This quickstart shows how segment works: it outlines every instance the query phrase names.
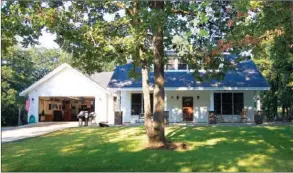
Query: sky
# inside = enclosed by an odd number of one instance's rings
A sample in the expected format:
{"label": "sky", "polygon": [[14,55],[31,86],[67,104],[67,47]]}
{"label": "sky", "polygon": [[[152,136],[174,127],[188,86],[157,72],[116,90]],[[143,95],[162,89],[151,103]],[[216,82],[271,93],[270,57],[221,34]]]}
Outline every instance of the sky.
{"label": "sky", "polygon": [[41,45],[36,45],[36,47],[44,47],[50,49],[59,48],[59,45],[54,41],[56,38],[56,34],[53,34],[46,32],[43,28],[42,32],[42,36],[40,36],[38,40],[40,44]]}
{"label": "sky", "polygon": [[[38,47],[44,47],[49,49],[60,48],[58,44],[54,41],[56,38],[56,34],[53,34],[45,31],[47,30],[43,29],[42,32],[42,36],[40,36],[38,40],[40,44],[35,46]],[[111,14],[107,13],[108,14],[104,14],[104,19],[107,21],[113,21],[115,16],[115,14]],[[118,12],[120,16],[124,16],[125,15],[125,11],[123,10],[122,10],[118,11]]]}

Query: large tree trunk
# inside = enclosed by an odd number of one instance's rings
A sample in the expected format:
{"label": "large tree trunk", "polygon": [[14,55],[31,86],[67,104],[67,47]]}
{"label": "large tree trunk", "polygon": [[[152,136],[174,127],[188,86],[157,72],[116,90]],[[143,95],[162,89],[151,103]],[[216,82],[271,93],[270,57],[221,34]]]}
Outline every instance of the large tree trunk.
{"label": "large tree trunk", "polygon": [[[163,21],[160,21],[155,27],[156,29],[155,34],[153,38],[154,56],[154,75],[155,79],[154,96],[154,104],[155,108],[154,112],[153,129],[153,133],[149,138],[149,143],[152,145],[165,145],[166,139],[165,141],[164,122],[164,62],[163,60],[164,56],[163,35],[163,29],[164,25]],[[150,2],[150,4],[151,8],[155,10],[155,13],[159,11],[164,9],[164,1],[152,1],[154,2]]]}
{"label": "large tree trunk", "polygon": [[148,75],[149,71],[148,70],[148,66],[146,61],[142,61],[142,86],[143,90],[144,106],[144,113],[145,123],[144,121],[147,136],[149,140],[150,143],[152,138],[154,131],[152,126],[151,113],[150,99],[149,84],[149,79]]}

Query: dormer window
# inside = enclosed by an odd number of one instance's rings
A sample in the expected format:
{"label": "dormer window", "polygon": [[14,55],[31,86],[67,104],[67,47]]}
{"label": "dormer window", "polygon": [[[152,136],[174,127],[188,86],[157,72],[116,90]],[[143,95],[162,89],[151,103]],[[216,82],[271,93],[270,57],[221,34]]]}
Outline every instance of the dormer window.
{"label": "dormer window", "polygon": [[176,58],[169,58],[169,59],[166,64],[165,70],[170,71],[183,71],[188,70],[188,65],[185,63],[184,63]]}
{"label": "dormer window", "polygon": [[178,60],[178,70],[188,70],[188,65],[187,64],[182,62],[183,61]]}
{"label": "dormer window", "polygon": [[166,66],[166,70],[176,70],[176,63],[174,58],[170,58],[167,63]]}

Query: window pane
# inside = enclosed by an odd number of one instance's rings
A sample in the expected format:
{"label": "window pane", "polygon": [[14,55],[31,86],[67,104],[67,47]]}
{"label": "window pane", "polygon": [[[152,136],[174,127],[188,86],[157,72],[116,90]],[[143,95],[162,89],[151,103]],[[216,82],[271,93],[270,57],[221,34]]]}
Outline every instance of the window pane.
{"label": "window pane", "polygon": [[244,104],[243,93],[234,93],[233,95],[234,99],[233,97],[234,101],[234,114],[239,114],[237,115],[241,114],[243,107],[244,109]]}
{"label": "window pane", "polygon": [[133,103],[131,111],[131,115],[139,115],[141,112],[141,105],[134,105]]}
{"label": "window pane", "polygon": [[166,66],[166,70],[175,70],[175,64],[167,64]]}
{"label": "window pane", "polygon": [[231,103],[232,105],[232,93],[222,93],[222,102],[225,103]]}
{"label": "window pane", "polygon": [[222,108],[223,114],[232,115],[232,103],[230,104],[225,104],[223,103],[222,107],[224,108]]}
{"label": "window pane", "polygon": [[234,93],[234,103],[243,103],[243,93]]}
{"label": "window pane", "polygon": [[232,111],[232,93],[222,93],[222,113],[225,114],[230,114],[234,113]]}
{"label": "window pane", "polygon": [[131,98],[132,102],[133,103],[141,103],[142,96],[139,92],[138,94],[132,94],[132,100]]}
{"label": "window pane", "polygon": [[142,95],[140,94],[132,94],[131,101],[131,115],[137,115],[141,113],[142,103]]}
{"label": "window pane", "polygon": [[216,114],[221,114],[221,93],[214,93],[214,110]]}
{"label": "window pane", "polygon": [[178,64],[178,70],[187,70],[187,64]]}
{"label": "window pane", "polygon": [[242,104],[234,104],[234,114],[236,115],[240,115],[244,107],[244,105]]}
{"label": "window pane", "polygon": [[166,70],[175,70],[175,60],[172,58],[170,58],[167,63],[166,68]]}

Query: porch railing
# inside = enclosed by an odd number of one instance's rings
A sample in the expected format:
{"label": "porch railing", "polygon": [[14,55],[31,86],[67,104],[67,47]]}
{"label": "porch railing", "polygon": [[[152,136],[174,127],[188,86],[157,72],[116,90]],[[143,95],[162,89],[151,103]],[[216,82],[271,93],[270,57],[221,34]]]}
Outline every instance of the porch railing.
{"label": "porch railing", "polygon": [[[164,119],[166,124],[169,124],[169,111],[164,111]],[[140,113],[142,114],[139,114],[139,122],[143,122],[144,120],[144,113]],[[152,121],[153,119],[154,114],[152,113],[151,112]]]}

